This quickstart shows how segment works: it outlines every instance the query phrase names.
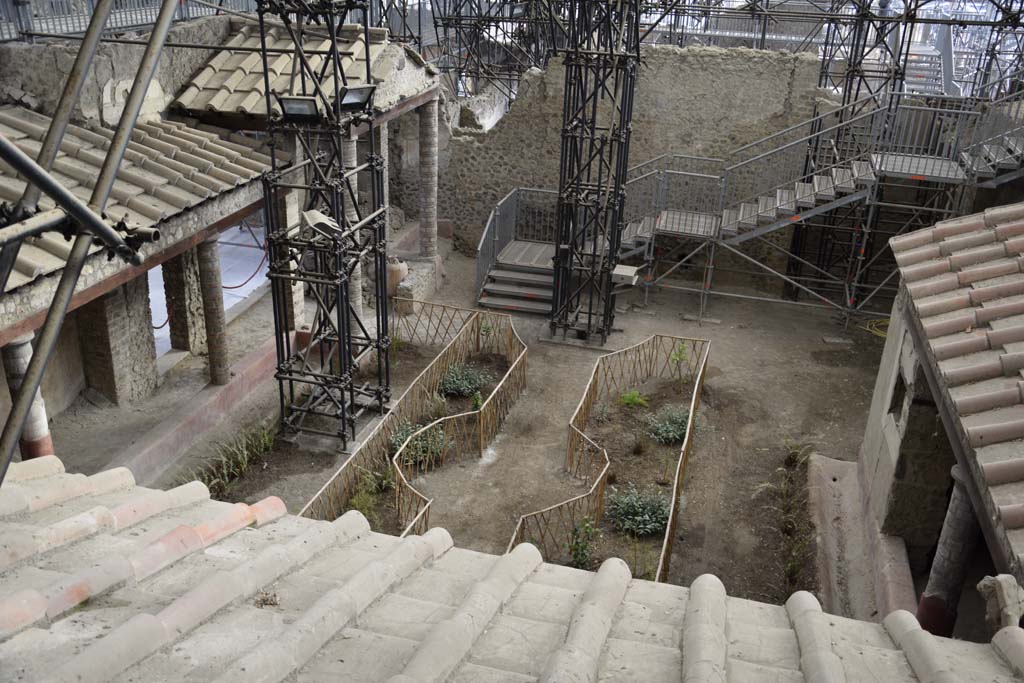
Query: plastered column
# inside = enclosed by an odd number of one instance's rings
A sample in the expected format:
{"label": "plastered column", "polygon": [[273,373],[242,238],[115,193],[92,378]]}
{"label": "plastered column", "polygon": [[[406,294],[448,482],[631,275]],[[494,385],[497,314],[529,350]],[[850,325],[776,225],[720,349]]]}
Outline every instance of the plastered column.
{"label": "plastered column", "polygon": [[164,285],[165,298],[169,321],[171,347],[197,354],[205,352],[205,327],[199,277],[198,257],[195,248],[186,251],[164,263],[161,268]]}
{"label": "plastered column", "polygon": [[926,587],[918,604],[917,617],[922,627],[934,635],[947,637],[951,636],[956,621],[957,609],[967,571],[967,567],[977,543],[980,530],[969,495],[965,487],[962,471],[958,465],[952,468],[954,486]]}
{"label": "plastered column", "polygon": [[[44,401],[38,388],[35,393],[19,443],[20,452],[23,460],[54,454],[53,442],[48,427],[48,419]],[[12,398],[20,387],[33,354],[31,342],[34,336],[30,333],[11,342],[4,347],[2,353],[7,382]]]}
{"label": "plastered column", "polygon": [[226,326],[223,301],[221,273],[218,244],[214,238],[201,243],[197,248],[206,333],[207,337],[208,363],[211,383],[217,385],[227,384],[230,379],[230,371],[228,354]]}
{"label": "plastered column", "polygon": [[418,107],[419,123],[420,221],[420,254],[424,257],[435,257],[437,253],[437,200],[438,178],[438,101],[434,99]]}
{"label": "plastered column", "polygon": [[[362,292],[362,265],[360,261],[355,267],[350,276],[348,288],[351,308],[357,316],[361,316],[363,303]],[[358,174],[353,174],[348,178],[351,188],[351,196],[347,187],[344,191],[345,218],[350,226],[359,220],[358,208],[352,198],[358,198]],[[358,166],[358,160],[357,137],[350,136],[345,138],[342,145],[343,163],[345,170],[350,170]]]}

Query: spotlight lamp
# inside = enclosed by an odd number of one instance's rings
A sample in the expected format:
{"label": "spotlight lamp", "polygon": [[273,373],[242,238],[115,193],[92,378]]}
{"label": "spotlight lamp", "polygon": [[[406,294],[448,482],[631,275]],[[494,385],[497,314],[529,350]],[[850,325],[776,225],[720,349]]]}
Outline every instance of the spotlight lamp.
{"label": "spotlight lamp", "polygon": [[377,85],[372,85],[351,86],[343,88],[341,92],[340,97],[336,104],[336,108],[339,113],[356,113],[369,111],[373,104],[373,96]]}
{"label": "spotlight lamp", "polygon": [[308,96],[278,95],[277,99],[281,108],[282,118],[286,123],[311,124],[319,122],[322,118],[319,106],[316,97]]}

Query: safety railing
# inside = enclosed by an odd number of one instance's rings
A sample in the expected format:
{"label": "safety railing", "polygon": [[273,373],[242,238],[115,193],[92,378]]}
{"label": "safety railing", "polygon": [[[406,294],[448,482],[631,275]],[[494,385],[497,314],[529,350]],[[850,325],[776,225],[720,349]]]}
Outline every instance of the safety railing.
{"label": "safety railing", "polygon": [[396,506],[400,523],[404,529],[402,535],[424,533],[429,527],[429,513],[433,501],[416,489],[411,482],[415,477],[435,470],[450,462],[480,457],[497,434],[505,417],[525,387],[527,356],[527,348],[515,331],[509,316],[479,311],[445,350],[445,358],[436,365],[439,383],[444,371],[456,362],[461,362],[474,353],[487,352],[502,354],[510,364],[504,376],[479,409],[436,419],[412,433],[398,448],[391,459],[396,481]]}
{"label": "safety railing", "polygon": [[[1013,89],[997,85],[987,88],[992,97],[981,102],[979,118],[969,146],[965,150],[969,156],[983,157],[985,146],[995,145],[1005,149],[1018,143],[1018,139],[1024,134],[1024,88]],[[1024,69],[1008,75],[1002,84],[1021,83],[1024,79]]]}
{"label": "safety railing", "polygon": [[476,264],[476,292],[481,291],[488,273],[503,249],[514,240],[553,242],[557,231],[557,191],[529,188],[516,188],[508,193],[491,211],[484,231],[478,244]]}
{"label": "safety railing", "polygon": [[[521,516],[508,546],[508,551],[524,541],[536,544],[548,561],[554,561],[566,554],[574,532],[586,519],[597,525],[601,520],[610,461],[606,450],[586,434],[586,427],[594,406],[603,401],[611,400],[653,378],[667,379],[679,382],[680,387],[691,384],[695,393],[701,390],[710,347],[709,341],[664,335],[655,335],[635,345],[601,356],[596,362],[582,397],[569,423],[565,470],[572,476],[588,485],[587,491],[555,505]],[[677,499],[680,494],[687,460],[692,449],[692,434],[699,401],[691,396],[691,414],[677,467],[673,496]],[[678,516],[678,501],[673,501],[667,535],[676,528]],[[663,557],[659,560],[659,568],[664,564],[665,574],[659,573],[659,581],[666,577],[669,560]],[[671,539],[662,543],[663,553],[672,551]]]}
{"label": "safety railing", "polygon": [[[418,375],[400,397],[392,401],[391,408],[339,468],[303,508],[300,515],[317,519],[334,520],[347,510],[350,498],[357,489],[363,470],[382,471],[389,466],[393,436],[402,423],[418,424],[430,415],[441,380],[450,365],[466,353],[465,336],[476,333],[473,349],[508,354],[509,344],[518,347],[518,337],[510,339],[508,330],[511,326],[509,316],[395,297],[389,308],[389,326],[393,345],[397,342],[441,349],[439,353]],[[479,322],[483,315],[487,321],[484,325]]]}
{"label": "safety railing", "polygon": [[[87,28],[95,6],[95,0],[0,0],[0,41],[10,41],[35,32],[53,34],[72,35],[84,32]],[[162,4],[160,0],[117,0],[107,20],[107,28],[111,30],[143,28],[153,24]],[[220,9],[252,13],[256,11],[256,0],[210,0],[209,4],[201,4],[187,0],[179,0],[174,21],[183,21],[216,14],[221,10],[208,5],[217,5]]]}

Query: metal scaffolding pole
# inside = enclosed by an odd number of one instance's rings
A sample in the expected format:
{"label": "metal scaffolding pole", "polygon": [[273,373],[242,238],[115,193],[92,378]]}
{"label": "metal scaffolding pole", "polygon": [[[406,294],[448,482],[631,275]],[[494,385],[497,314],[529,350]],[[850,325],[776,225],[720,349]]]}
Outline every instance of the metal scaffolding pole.
{"label": "metal scaffolding pole", "polygon": [[[37,335],[37,345],[21,385],[13,398],[11,410],[0,437],[0,482],[5,475],[12,458],[44,371],[55,346],[72,297],[91,245],[93,237],[90,232],[80,232],[76,237],[42,327]],[[155,72],[162,48],[177,8],[177,0],[164,0],[138,69],[119,121],[91,195],[89,206],[101,213],[108,200],[114,181],[150,83]]]}

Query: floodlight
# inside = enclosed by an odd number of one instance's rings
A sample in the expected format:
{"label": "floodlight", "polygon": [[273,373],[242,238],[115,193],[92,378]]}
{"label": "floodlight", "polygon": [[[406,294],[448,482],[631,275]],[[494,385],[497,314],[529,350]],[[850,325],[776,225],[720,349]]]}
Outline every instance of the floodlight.
{"label": "floodlight", "polygon": [[302,213],[302,217],[306,225],[322,232],[336,232],[340,230],[339,224],[335,220],[319,211],[315,210],[307,210]]}
{"label": "floodlight", "polygon": [[281,107],[283,120],[290,123],[315,123],[321,120],[320,110],[316,98],[311,96],[278,96],[278,100]]}
{"label": "floodlight", "polygon": [[343,88],[340,97],[336,105],[337,112],[359,112],[369,110],[372,105],[372,101],[376,85],[362,85]]}

